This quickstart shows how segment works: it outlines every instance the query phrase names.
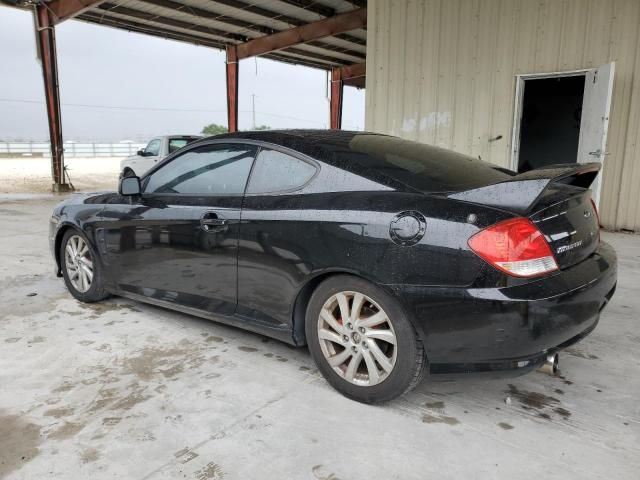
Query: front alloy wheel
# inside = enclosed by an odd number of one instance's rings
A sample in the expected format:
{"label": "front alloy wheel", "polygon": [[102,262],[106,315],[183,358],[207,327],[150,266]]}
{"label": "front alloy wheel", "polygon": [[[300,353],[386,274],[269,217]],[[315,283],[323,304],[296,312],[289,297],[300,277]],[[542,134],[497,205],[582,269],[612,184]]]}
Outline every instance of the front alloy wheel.
{"label": "front alloy wheel", "polygon": [[380,383],[391,373],[396,363],[397,351],[397,342],[394,328],[385,311],[369,297],[361,293],[349,291],[344,291],[333,295],[325,302],[320,313],[317,326],[321,349],[324,357],[337,374],[350,383],[361,386],[372,386]]}
{"label": "front alloy wheel", "polygon": [[73,235],[68,239],[65,250],[65,264],[69,280],[73,286],[78,292],[83,293],[87,292],[91,287],[94,275],[93,270],[93,262],[90,250],[84,239],[77,235]]}
{"label": "front alloy wheel", "polygon": [[61,269],[67,289],[77,299],[83,302],[95,302],[107,298],[109,294],[105,289],[100,263],[96,253],[83,233],[75,229],[67,229],[64,234],[60,244],[59,255]]}

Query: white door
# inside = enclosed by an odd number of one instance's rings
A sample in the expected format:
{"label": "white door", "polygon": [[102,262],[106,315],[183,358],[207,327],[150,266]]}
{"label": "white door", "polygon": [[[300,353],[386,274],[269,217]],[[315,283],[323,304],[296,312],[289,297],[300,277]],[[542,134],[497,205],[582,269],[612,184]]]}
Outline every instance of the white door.
{"label": "white door", "polygon": [[[586,71],[585,85],[581,119],[577,162],[581,163],[598,162],[603,163],[607,154],[606,144],[613,84],[615,63],[614,62]],[[601,186],[602,170],[592,185],[593,196],[595,203],[599,204]]]}

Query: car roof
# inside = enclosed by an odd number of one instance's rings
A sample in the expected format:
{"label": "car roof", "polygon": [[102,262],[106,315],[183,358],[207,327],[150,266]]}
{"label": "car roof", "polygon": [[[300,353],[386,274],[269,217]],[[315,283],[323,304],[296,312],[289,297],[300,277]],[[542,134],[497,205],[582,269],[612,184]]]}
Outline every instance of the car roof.
{"label": "car roof", "polygon": [[284,129],[276,130],[247,131],[221,134],[204,138],[203,141],[227,139],[242,140],[242,139],[266,142],[282,146],[321,160],[330,160],[331,154],[348,149],[349,142],[357,135],[382,135],[377,133],[358,131],[315,129]]}
{"label": "car roof", "polygon": [[225,133],[209,137],[209,139],[233,138],[238,139],[248,139],[280,144],[283,142],[287,143],[292,142],[316,143],[320,142],[325,143],[342,143],[349,140],[358,134],[373,134],[368,132],[341,130],[311,129],[281,129],[277,130],[269,130],[247,131],[229,133]]}
{"label": "car roof", "polygon": [[391,136],[371,132],[336,130],[263,130],[222,134],[200,140],[192,145],[213,140],[249,140],[270,143],[288,148],[323,162],[373,180],[378,180],[383,177],[398,182],[414,191],[428,193],[455,192],[479,187],[508,180],[511,175],[496,166],[476,158],[434,146]]}

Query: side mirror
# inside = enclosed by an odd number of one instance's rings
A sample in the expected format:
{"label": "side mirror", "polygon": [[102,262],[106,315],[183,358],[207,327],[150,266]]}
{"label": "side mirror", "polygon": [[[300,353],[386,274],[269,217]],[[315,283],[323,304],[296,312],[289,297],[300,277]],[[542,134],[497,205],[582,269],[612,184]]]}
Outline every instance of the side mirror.
{"label": "side mirror", "polygon": [[140,195],[141,189],[140,178],[136,176],[128,176],[120,179],[119,183],[119,187],[118,191],[120,195],[127,196],[131,196]]}
{"label": "side mirror", "polygon": [[145,152],[144,149],[141,149],[136,152],[136,154],[139,156],[145,156]]}

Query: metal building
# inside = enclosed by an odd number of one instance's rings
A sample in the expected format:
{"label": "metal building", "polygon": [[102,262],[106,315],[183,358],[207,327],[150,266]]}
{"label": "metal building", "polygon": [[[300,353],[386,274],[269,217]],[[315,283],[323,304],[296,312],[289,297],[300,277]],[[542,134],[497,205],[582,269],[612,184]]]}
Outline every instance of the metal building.
{"label": "metal building", "polygon": [[602,183],[595,186],[603,225],[610,228],[640,231],[640,0],[368,0],[366,128],[453,149],[511,168],[522,170],[551,163],[599,161],[603,163]]}

